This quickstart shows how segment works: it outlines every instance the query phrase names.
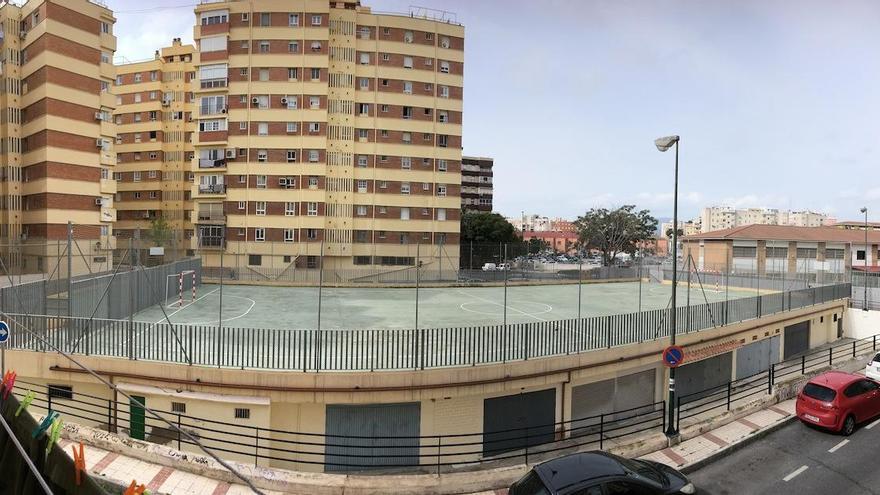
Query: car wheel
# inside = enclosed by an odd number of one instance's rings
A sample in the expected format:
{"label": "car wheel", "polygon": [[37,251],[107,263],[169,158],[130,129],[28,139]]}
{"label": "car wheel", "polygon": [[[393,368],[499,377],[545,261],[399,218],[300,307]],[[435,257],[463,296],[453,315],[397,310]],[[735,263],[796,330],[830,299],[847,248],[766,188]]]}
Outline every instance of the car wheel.
{"label": "car wheel", "polygon": [[856,424],[855,418],[851,415],[846,417],[846,418],[842,427],[841,432],[842,435],[847,436],[851,435],[854,432]]}

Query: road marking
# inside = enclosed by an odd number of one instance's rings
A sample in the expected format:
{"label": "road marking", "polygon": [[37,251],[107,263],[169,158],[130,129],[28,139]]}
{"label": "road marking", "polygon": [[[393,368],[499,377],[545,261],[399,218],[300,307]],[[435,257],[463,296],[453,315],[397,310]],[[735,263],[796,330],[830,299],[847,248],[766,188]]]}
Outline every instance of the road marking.
{"label": "road marking", "polygon": [[847,444],[849,441],[848,439],[844,439],[836,445],[827,451],[830,453],[833,453]]}
{"label": "road marking", "polygon": [[787,482],[794,478],[803,472],[808,469],[808,466],[804,465],[799,468],[785,477],[784,476],[783,481]]}
{"label": "road marking", "polygon": [[870,429],[872,428],[879,423],[880,423],[880,419],[877,419],[865,427],[865,429]]}
{"label": "road marking", "polygon": [[[219,288],[212,290],[198,298],[174,311],[169,314],[163,312],[163,317],[158,320],[151,325],[155,325],[163,322],[164,321],[170,320],[170,317],[189,307],[193,305],[200,300],[220,290]],[[168,318],[166,320],[164,314],[167,314]]]}

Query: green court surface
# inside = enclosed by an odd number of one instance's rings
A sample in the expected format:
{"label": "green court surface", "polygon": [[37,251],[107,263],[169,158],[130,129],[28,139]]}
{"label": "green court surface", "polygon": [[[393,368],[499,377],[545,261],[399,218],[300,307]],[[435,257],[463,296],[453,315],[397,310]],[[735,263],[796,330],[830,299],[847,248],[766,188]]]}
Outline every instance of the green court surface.
{"label": "green court surface", "polygon": [[[418,292],[418,328],[445,328],[502,324],[505,318],[507,323],[523,323],[578,318],[578,284],[561,285],[508,286],[506,300],[504,287],[461,287],[421,288]],[[165,312],[172,323],[216,326],[222,317],[223,327],[247,328],[318,329],[318,288],[241,285],[224,285],[222,289],[222,314],[220,310],[221,292],[218,285],[199,286],[194,303],[188,294],[181,307],[175,299],[164,306]],[[416,290],[412,288],[325,288],[321,290],[320,329],[379,329],[412,328],[416,325]],[[642,283],[634,282],[621,283],[594,283],[581,285],[580,313],[582,317],[627,313],[668,307],[672,286],[656,283]],[[692,286],[689,302],[694,305],[756,295],[754,291],[737,289],[717,289],[713,286],[703,290]],[[157,305],[135,315],[135,320],[153,323],[166,322],[161,306]],[[677,305],[684,306],[688,301],[688,289],[679,285]]]}

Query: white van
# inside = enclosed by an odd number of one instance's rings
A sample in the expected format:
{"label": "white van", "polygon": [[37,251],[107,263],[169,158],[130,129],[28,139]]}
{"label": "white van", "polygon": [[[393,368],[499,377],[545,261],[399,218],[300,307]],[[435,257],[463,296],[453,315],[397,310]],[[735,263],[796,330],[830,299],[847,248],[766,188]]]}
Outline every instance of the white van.
{"label": "white van", "polygon": [[494,263],[485,263],[482,268],[483,271],[492,271],[496,270],[496,264]]}

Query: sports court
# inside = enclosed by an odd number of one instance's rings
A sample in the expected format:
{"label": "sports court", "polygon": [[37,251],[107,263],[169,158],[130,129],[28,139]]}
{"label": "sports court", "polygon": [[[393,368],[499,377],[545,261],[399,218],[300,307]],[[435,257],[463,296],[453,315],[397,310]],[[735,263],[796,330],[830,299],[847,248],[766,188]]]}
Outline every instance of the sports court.
{"label": "sports court", "polygon": [[[574,318],[578,316],[578,285],[574,284],[509,286],[505,302],[505,287],[460,287],[420,288],[418,292],[418,328],[444,328],[503,324],[505,309],[507,323],[526,323]],[[223,327],[286,329],[318,329],[319,288],[315,287],[287,287],[244,285],[224,285],[222,289],[222,316],[220,312],[221,293],[219,285],[203,285],[197,288],[194,301],[189,288],[185,288],[183,302],[179,304],[176,293],[166,300],[165,310],[172,323],[216,326],[222,318]],[[416,290],[412,288],[325,288],[321,289],[320,329],[383,329],[414,328],[416,315]],[[591,283],[581,285],[581,302],[580,313],[582,317],[627,313],[668,307],[672,285],[656,283],[642,283],[634,282],[621,283]],[[706,287],[705,291],[694,285],[690,292],[690,301],[693,305],[752,296],[756,291],[745,289]],[[152,323],[165,322],[161,306],[157,305],[135,314],[135,320]],[[680,285],[678,292],[678,306],[687,305],[688,289]]]}

